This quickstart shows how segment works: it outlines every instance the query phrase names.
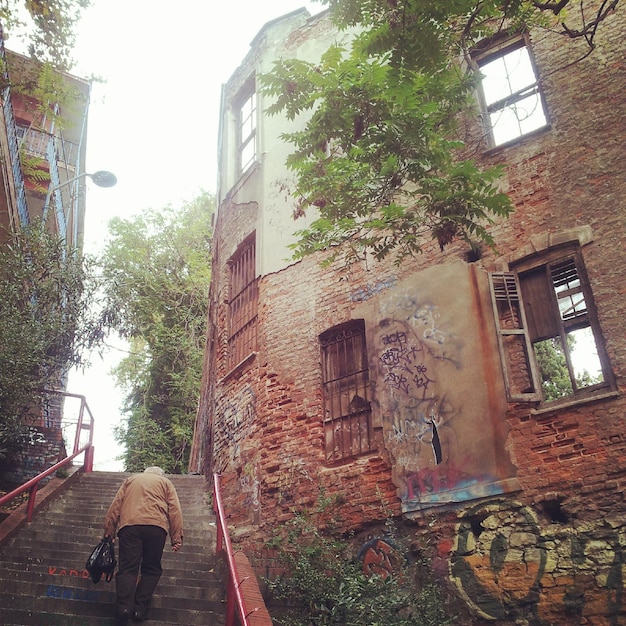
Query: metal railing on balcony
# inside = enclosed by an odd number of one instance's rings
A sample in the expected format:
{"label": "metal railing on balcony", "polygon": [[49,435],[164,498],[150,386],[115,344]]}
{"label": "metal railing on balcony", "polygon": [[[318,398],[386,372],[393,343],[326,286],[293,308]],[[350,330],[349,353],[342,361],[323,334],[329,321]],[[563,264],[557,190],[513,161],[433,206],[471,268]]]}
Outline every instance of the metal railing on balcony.
{"label": "metal railing on balcony", "polygon": [[17,133],[17,127],[11,99],[10,80],[8,72],[6,53],[3,34],[0,26],[0,62],[1,64],[0,79],[4,85],[2,91],[2,104],[4,117],[6,128],[11,169],[14,181],[18,214],[21,224],[29,224],[29,219],[24,180],[21,167],[19,155],[19,143]]}
{"label": "metal railing on balcony", "polygon": [[[79,158],[79,145],[48,132],[25,126],[17,125],[16,132],[20,144],[28,153],[46,160],[59,162],[63,167],[74,175],[75,165]],[[50,157],[52,153],[53,158]]]}

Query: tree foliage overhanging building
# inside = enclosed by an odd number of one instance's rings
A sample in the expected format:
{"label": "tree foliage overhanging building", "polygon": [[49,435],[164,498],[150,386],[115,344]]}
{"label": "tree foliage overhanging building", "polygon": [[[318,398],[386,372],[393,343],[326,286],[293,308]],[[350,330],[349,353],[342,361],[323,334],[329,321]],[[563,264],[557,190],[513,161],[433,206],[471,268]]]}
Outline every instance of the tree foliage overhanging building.
{"label": "tree foliage overhanging building", "polygon": [[332,247],[349,261],[362,258],[366,249],[380,259],[392,253],[397,262],[420,251],[430,235],[442,248],[459,237],[473,244],[494,244],[488,226],[496,220],[509,216],[513,209],[508,197],[498,188],[499,168],[479,169],[471,159],[471,147],[458,140],[457,121],[474,106],[473,92],[478,76],[469,60],[471,51],[482,41],[534,27],[556,30],[566,38],[584,41],[582,56],[593,51],[597,29],[617,7],[619,0],[581,4],[568,0],[548,4],[538,0],[440,1],[405,0],[324,0],[340,28],[355,27],[358,32],[349,49],[333,45],[316,64],[294,59],[278,60],[271,72],[262,77],[264,92],[276,99],[268,113],[286,115],[290,120],[307,111],[311,116],[304,129],[282,135],[295,148],[286,165],[295,173],[296,218],[315,208],[318,216],[311,225],[298,231],[299,241],[293,246],[295,258]]}
{"label": "tree foliage overhanging building", "polygon": [[98,316],[92,309],[91,304],[98,289],[93,258],[68,251],[65,242],[57,236],[48,232],[38,222],[13,234],[5,245],[0,248],[0,380],[0,459],[19,448],[28,441],[30,410],[37,402],[43,388],[59,386],[62,378],[71,367],[83,364],[85,356],[101,335]]}
{"label": "tree foliage overhanging building", "polygon": [[70,70],[74,63],[72,55],[76,37],[76,27],[83,10],[90,6],[91,0],[25,0],[21,2],[14,0],[0,0],[0,21],[4,37],[10,36],[25,42],[28,54],[33,58],[44,63],[51,63],[56,69],[65,71]]}

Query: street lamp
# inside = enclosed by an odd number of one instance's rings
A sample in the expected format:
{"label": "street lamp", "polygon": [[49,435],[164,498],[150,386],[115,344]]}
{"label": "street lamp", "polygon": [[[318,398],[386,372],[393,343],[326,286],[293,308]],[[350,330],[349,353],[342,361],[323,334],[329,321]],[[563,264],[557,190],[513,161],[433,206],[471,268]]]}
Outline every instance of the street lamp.
{"label": "street lamp", "polygon": [[[43,223],[46,223],[50,202],[53,197],[58,201],[56,203],[62,212],[63,230],[66,225],[66,219],[65,210],[61,197],[56,195],[65,186],[74,183],[82,178],[87,177],[91,178],[96,185],[100,187],[107,188],[113,187],[117,182],[117,178],[112,172],[104,170],[99,170],[93,173],[84,172],[57,185],[48,190],[45,204],[42,213]],[[78,235],[77,213],[77,205],[75,205],[73,210],[74,218],[74,240]]]}
{"label": "street lamp", "polygon": [[90,177],[97,186],[106,188],[113,187],[117,182],[116,176],[111,172],[104,170],[99,170],[92,174],[85,172],[63,182],[49,190],[48,195],[51,195],[65,185],[70,184],[84,177]]}

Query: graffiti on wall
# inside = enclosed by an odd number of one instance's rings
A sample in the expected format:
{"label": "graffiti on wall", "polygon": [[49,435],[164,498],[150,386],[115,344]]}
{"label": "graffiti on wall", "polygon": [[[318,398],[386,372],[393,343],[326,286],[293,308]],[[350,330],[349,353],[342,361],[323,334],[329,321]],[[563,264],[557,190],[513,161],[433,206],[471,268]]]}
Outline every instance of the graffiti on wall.
{"label": "graffiti on wall", "polygon": [[392,540],[387,537],[375,537],[368,540],[360,549],[357,556],[361,563],[363,573],[367,576],[378,575],[384,579],[402,572],[402,565],[404,558]]}
{"label": "graffiti on wall", "polygon": [[394,278],[390,278],[376,282],[372,285],[368,284],[350,294],[350,300],[353,302],[363,302],[368,300],[377,294],[393,286],[398,281]]}
{"label": "graffiti on wall", "polygon": [[493,374],[500,371],[495,329],[491,337],[484,325],[477,325],[476,320],[490,320],[483,308],[489,305],[489,289],[486,275],[478,274],[464,263],[434,266],[405,278],[355,312],[367,319],[372,405],[383,429],[385,446],[392,459],[392,477],[400,495],[404,512],[409,513],[435,505],[501,494],[518,487],[515,477],[516,471],[507,453],[506,397],[502,378]]}
{"label": "graffiti on wall", "polygon": [[215,469],[219,472],[226,472],[228,467],[241,462],[242,454],[242,445],[250,435],[256,416],[256,397],[253,390],[249,385],[241,390],[228,402],[224,406],[215,420],[214,427],[214,439],[222,451],[227,451],[228,455],[219,455],[220,466]]}
{"label": "graffiti on wall", "polygon": [[253,512],[258,512],[260,508],[260,481],[258,468],[255,463],[249,462],[242,465],[240,473],[238,470],[239,480],[239,484],[241,493],[245,494],[244,506]]}
{"label": "graffiti on wall", "polygon": [[[412,317],[417,321],[419,334],[405,321],[387,319],[379,324],[380,331],[377,337],[378,369],[383,385],[385,437],[388,449],[394,454],[396,475],[403,483],[402,496],[405,503],[427,501],[431,502],[446,501],[453,490],[459,499],[471,498],[477,486],[495,483],[492,475],[467,470],[473,465],[469,456],[459,444],[455,422],[463,418],[463,407],[450,397],[446,382],[450,379],[449,370],[458,370],[457,362],[446,352],[436,348],[446,343],[446,332],[437,323],[437,310],[431,306],[420,306]],[[495,486],[489,493],[500,493]]]}
{"label": "graffiti on wall", "polygon": [[468,603],[482,616],[489,619],[521,619],[536,625],[553,623],[555,616],[567,614],[575,624],[590,616],[604,616],[602,623],[613,625],[621,624],[624,592],[624,547],[626,543],[626,525],[601,518],[594,523],[580,523],[576,526],[554,523],[542,529],[534,512],[527,506],[491,502],[478,504],[464,511],[457,527],[456,543],[450,558],[451,576]]}

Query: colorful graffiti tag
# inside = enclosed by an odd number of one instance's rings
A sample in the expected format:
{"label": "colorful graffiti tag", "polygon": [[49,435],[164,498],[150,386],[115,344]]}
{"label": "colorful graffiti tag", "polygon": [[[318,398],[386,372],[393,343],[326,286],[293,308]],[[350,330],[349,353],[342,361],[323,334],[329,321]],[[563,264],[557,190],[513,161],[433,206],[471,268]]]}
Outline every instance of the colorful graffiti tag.
{"label": "colorful graffiti tag", "polygon": [[[617,526],[604,520],[572,526],[565,524],[552,524],[542,529],[535,514],[529,507],[502,502],[482,503],[465,510],[457,527],[456,544],[450,556],[450,569],[452,578],[470,606],[482,616],[489,619],[520,619],[531,625],[593,623],[615,626],[623,623],[624,566],[623,562],[626,526]],[[563,615],[567,615],[569,621],[563,622]]]}
{"label": "colorful graffiti tag", "polygon": [[500,370],[495,331],[491,336],[487,327],[478,327],[467,311],[474,311],[487,321],[488,291],[486,275],[474,276],[475,272],[462,263],[430,268],[402,280],[362,313],[369,316],[368,324],[372,404],[382,423],[385,446],[392,459],[392,477],[400,495],[404,513],[418,512],[431,506],[502,494],[517,488],[516,470],[507,451],[506,396]]}
{"label": "colorful graffiti tag", "polygon": [[402,571],[402,562],[403,558],[391,540],[384,537],[377,537],[369,540],[362,546],[357,556],[361,560],[363,573],[368,576],[373,575],[377,575],[385,579]]}
{"label": "colorful graffiti tag", "polygon": [[[476,479],[467,476],[462,467],[457,436],[450,424],[458,411],[447,398],[435,372],[442,372],[448,360],[442,357],[425,341],[419,338],[409,325],[395,320],[386,320],[380,325],[386,331],[378,335],[379,353],[379,370],[382,375],[384,393],[386,441],[395,458],[396,474],[404,482],[403,497],[404,502],[418,502],[425,499],[436,500],[437,494],[473,484]],[[434,314],[430,309],[428,315],[424,314],[429,322],[425,327],[424,334],[437,344],[444,343],[445,335],[434,326]]]}

